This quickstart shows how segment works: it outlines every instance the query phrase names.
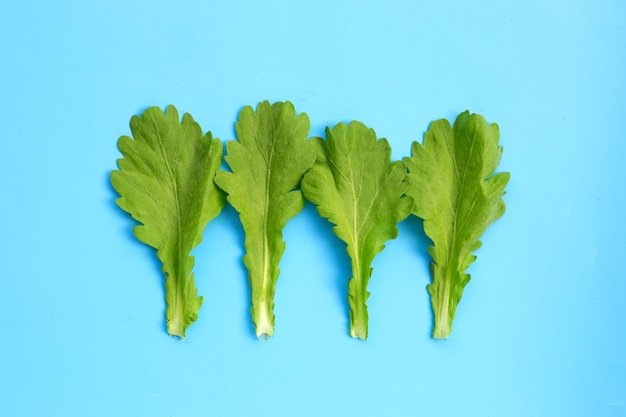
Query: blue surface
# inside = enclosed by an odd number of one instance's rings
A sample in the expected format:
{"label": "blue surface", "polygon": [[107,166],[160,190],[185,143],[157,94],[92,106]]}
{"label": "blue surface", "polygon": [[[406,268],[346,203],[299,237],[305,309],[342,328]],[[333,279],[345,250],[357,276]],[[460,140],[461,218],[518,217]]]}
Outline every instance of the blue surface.
{"label": "blue surface", "polygon": [[[330,1],[209,2],[83,1],[34,2],[24,0],[0,4],[0,251],[3,268],[0,290],[0,416],[275,416],[590,416],[626,416],[626,280],[624,274],[626,211],[624,161],[626,146],[626,3],[617,0],[500,2]],[[286,248],[276,295],[277,333],[268,341],[255,339],[249,315],[249,292],[242,263],[243,237],[236,213],[230,207],[206,228],[203,244],[195,250],[197,285],[206,302],[183,342],[166,335],[161,270],[153,251],[131,237],[132,219],[115,206],[108,173],[116,167],[118,136],[129,133],[128,120],[149,106],[173,104],[223,140],[234,138],[233,123],[241,107],[263,100],[290,100],[312,120],[311,135],[321,135],[325,126],[353,119],[361,120],[391,142],[395,160],[409,154],[411,141],[420,140],[430,121],[469,109],[500,125],[504,155],[500,168],[513,174],[505,197],[509,211],[486,232],[455,320],[453,336],[444,342],[430,339],[432,317],[426,286],[429,280],[423,234],[415,218],[399,224],[399,236],[378,256],[370,286],[370,335],[365,343],[347,336],[346,280],[350,273],[345,248],[310,204],[285,229]]]}

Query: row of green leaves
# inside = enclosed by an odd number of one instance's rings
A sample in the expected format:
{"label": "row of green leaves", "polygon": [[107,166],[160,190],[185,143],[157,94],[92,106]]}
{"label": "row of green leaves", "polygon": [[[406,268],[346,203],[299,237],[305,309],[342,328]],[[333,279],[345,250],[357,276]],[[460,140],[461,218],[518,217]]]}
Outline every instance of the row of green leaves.
{"label": "row of green leaves", "polygon": [[302,210],[306,199],[316,205],[319,214],[334,224],[334,233],[346,243],[352,266],[352,276],[349,280],[350,336],[366,340],[368,332],[367,287],[375,255],[384,249],[385,242],[398,236],[397,224],[412,213],[424,220],[424,231],[434,244],[427,249],[432,257],[432,283],[428,286],[434,314],[433,338],[448,338],[457,305],[470,276],[465,272],[481,243],[479,239],[489,225],[505,212],[503,197],[509,173],[494,174],[502,154],[497,124],[489,125],[482,116],[465,112],[459,115],[453,126],[445,119],[432,122],[422,144],[413,142],[411,157],[392,162],[390,144],[361,122],[341,123],[326,129],[326,139],[309,138],[310,121],[305,113],[297,114],[291,102],[270,103],[265,100],[255,108],[243,107],[236,123],[236,140],[227,141],[225,160],[231,171],[220,170],[223,148],[221,141],[202,131],[191,115],[185,113],[181,123],[177,110],[171,105],[164,111],[154,106],[130,121],[132,137],[122,136],[117,144],[124,158],[118,160],[119,169],[111,173],[112,184],[120,196],[116,203],[141,223],[133,229],[138,239],[156,249],[165,274],[166,314],[168,333],[184,338],[186,330],[197,318],[203,298],[199,296],[194,282],[192,249],[200,243],[205,226],[220,213],[227,200],[239,212],[245,235],[244,263],[247,268],[252,297],[251,313],[257,336],[271,336],[274,331],[274,295],[279,272],[279,263],[286,246],[281,234],[288,221]]}

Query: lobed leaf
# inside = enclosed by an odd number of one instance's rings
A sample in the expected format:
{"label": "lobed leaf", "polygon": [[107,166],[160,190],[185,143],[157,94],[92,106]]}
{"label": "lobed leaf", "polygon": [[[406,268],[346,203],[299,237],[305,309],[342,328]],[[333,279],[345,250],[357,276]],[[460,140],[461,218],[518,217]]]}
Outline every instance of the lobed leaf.
{"label": "lobed leaf", "polygon": [[465,111],[458,116],[453,126],[445,119],[434,121],[425,135],[423,146],[415,141],[412,146],[412,156],[404,159],[408,170],[407,179],[410,185],[406,193],[414,198],[413,214],[423,219],[425,232],[434,244],[428,248],[433,261],[431,266],[433,281],[428,287],[434,314],[433,338],[446,338],[451,334],[454,316],[464,288],[471,278],[465,271],[476,258],[472,253],[481,246],[480,238],[488,226],[505,212],[504,189],[510,177],[509,173],[494,174],[502,155],[502,147],[498,145],[499,131],[497,124],[488,125],[483,116]]}
{"label": "lobed leaf", "polygon": [[282,238],[282,231],[288,221],[303,209],[304,199],[299,188],[303,174],[311,168],[315,160],[315,146],[308,136],[310,123],[307,115],[303,113],[296,116],[294,106],[289,102],[278,102],[271,105],[266,101],[258,104],[256,112],[249,106],[241,110],[236,126],[237,141],[230,141],[226,143],[227,152],[226,161],[232,172],[219,171],[215,179],[218,186],[228,194],[227,200],[240,214],[240,218],[245,234],[245,254],[243,260],[247,269],[252,295],[251,313],[257,336],[272,336],[274,331],[274,294],[279,272],[279,263],[286,246]]}
{"label": "lobed leaf", "polygon": [[157,249],[157,256],[162,261],[165,278],[166,317],[169,334],[183,338],[189,325],[195,321],[203,299],[197,295],[193,272],[194,259],[190,254],[191,250],[201,242],[203,231],[208,222],[219,214],[225,203],[223,193],[214,185],[213,178],[221,163],[222,145],[219,139],[213,139],[210,131],[203,136],[200,127],[188,113],[184,115],[180,123],[176,107],[168,106],[164,113],[157,107],[152,107],[130,121],[132,137],[122,136],[117,143],[124,158],[118,160],[119,169],[111,173],[112,185],[121,196],[115,202],[141,224],[134,228],[134,234],[141,241]]}
{"label": "lobed leaf", "polygon": [[326,141],[317,138],[318,157],[313,169],[304,176],[302,188],[306,198],[316,205],[319,213],[335,225],[333,229],[336,235],[346,243],[352,266],[352,277],[349,281],[350,333],[352,337],[366,339],[368,332],[368,315],[366,303],[368,296],[367,285],[372,273],[371,265],[376,254],[383,250],[385,241],[397,237],[397,223],[409,215],[413,204],[411,199],[403,196],[409,184],[404,181],[406,170],[403,161],[391,162],[391,149],[386,139],[377,139],[375,132],[359,122],[353,121],[348,125],[341,123],[326,131]]}

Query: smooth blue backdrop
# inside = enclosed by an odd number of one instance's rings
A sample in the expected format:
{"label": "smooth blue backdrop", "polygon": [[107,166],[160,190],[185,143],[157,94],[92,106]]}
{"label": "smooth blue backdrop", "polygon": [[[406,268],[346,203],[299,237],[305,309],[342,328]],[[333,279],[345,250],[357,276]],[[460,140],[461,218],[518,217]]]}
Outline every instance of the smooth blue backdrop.
{"label": "smooth blue backdrop", "polygon": [[[4,1],[0,6],[0,306],[0,416],[153,416],[157,417],[234,416],[280,417],[337,416],[558,416],[593,417],[626,416],[626,280],[623,273],[626,244],[625,156],[626,144],[626,3],[618,0],[558,1],[300,1],[22,1]],[[152,105],[174,104],[224,141],[234,137],[233,124],[241,107],[263,100],[290,100],[312,120],[311,135],[322,135],[325,126],[358,118],[391,142],[394,160],[409,154],[412,141],[421,139],[430,121],[469,109],[500,125],[504,154],[500,168],[513,174],[505,197],[509,211],[486,232],[449,340],[430,339],[432,316],[427,292],[428,262],[420,222],[413,218],[399,224],[399,235],[376,259],[370,287],[370,338],[364,343],[347,335],[346,281],[350,274],[345,248],[310,204],[285,229],[286,248],[276,295],[277,332],[269,341],[255,339],[249,315],[249,292],[242,263],[243,235],[236,213],[230,207],[206,228],[204,242],[195,251],[197,285],[206,302],[183,342],[165,334],[162,277],[154,251],[132,237],[133,220],[116,206],[108,175],[116,166],[118,136],[129,133],[129,118]]]}

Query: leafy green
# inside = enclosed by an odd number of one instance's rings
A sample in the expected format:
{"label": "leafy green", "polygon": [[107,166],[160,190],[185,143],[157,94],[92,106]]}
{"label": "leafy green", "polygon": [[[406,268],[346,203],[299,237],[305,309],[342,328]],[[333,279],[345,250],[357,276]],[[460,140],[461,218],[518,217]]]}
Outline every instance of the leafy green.
{"label": "leafy green", "polygon": [[296,116],[294,106],[289,102],[278,102],[271,105],[265,101],[257,105],[256,114],[251,107],[245,107],[241,110],[236,127],[237,141],[227,141],[227,155],[225,159],[232,172],[219,171],[214,182],[228,194],[227,200],[240,214],[240,218],[245,234],[245,254],[243,260],[247,269],[252,295],[251,313],[257,336],[272,336],[274,331],[274,294],[279,272],[278,265],[285,249],[282,232],[288,221],[302,210],[304,203],[302,193],[297,189],[305,172],[311,168],[315,160],[314,142],[308,139],[310,123],[307,115],[303,113]]}
{"label": "leafy green", "polygon": [[482,116],[465,111],[459,115],[452,128],[447,120],[434,121],[425,135],[423,146],[415,141],[412,146],[412,157],[404,158],[409,172],[407,178],[410,185],[406,193],[416,201],[412,213],[424,220],[424,231],[434,244],[428,248],[433,261],[431,268],[433,279],[428,289],[434,314],[433,338],[448,338],[452,330],[452,322],[465,285],[470,281],[470,275],[464,272],[476,258],[472,253],[481,246],[480,238],[488,226],[505,213],[505,205],[502,197],[510,176],[507,172],[493,175],[502,156],[502,147],[498,146],[500,128],[495,124],[488,125]]}
{"label": "leafy green", "polygon": [[203,299],[197,296],[193,272],[194,259],[190,254],[191,250],[201,242],[203,230],[209,221],[219,214],[225,203],[223,193],[214,185],[213,178],[221,163],[222,145],[219,139],[213,139],[210,132],[203,136],[200,127],[189,114],[185,114],[179,124],[178,111],[170,105],[164,113],[157,107],[148,108],[140,117],[133,116],[130,125],[133,137],[121,136],[117,146],[125,158],[118,160],[119,169],[111,173],[112,185],[121,196],[116,203],[142,224],[134,227],[134,234],[141,241],[157,249],[157,256],[161,260],[165,277],[166,319],[169,334],[183,338],[189,325],[195,321]]}
{"label": "leafy green", "polygon": [[326,141],[317,138],[318,156],[314,168],[305,175],[301,186],[306,198],[316,205],[320,215],[336,225],[333,229],[336,235],[346,243],[352,266],[352,276],[348,284],[348,297],[350,309],[350,333],[352,337],[366,339],[368,332],[368,315],[366,303],[369,296],[367,285],[373,270],[371,265],[376,254],[384,249],[386,241],[397,236],[397,223],[409,215],[413,204],[411,198],[403,197],[408,185],[405,179],[406,169],[402,161],[391,162],[391,149],[386,139],[377,139],[375,132],[359,122],[353,121],[348,125],[341,123],[326,131]]}

